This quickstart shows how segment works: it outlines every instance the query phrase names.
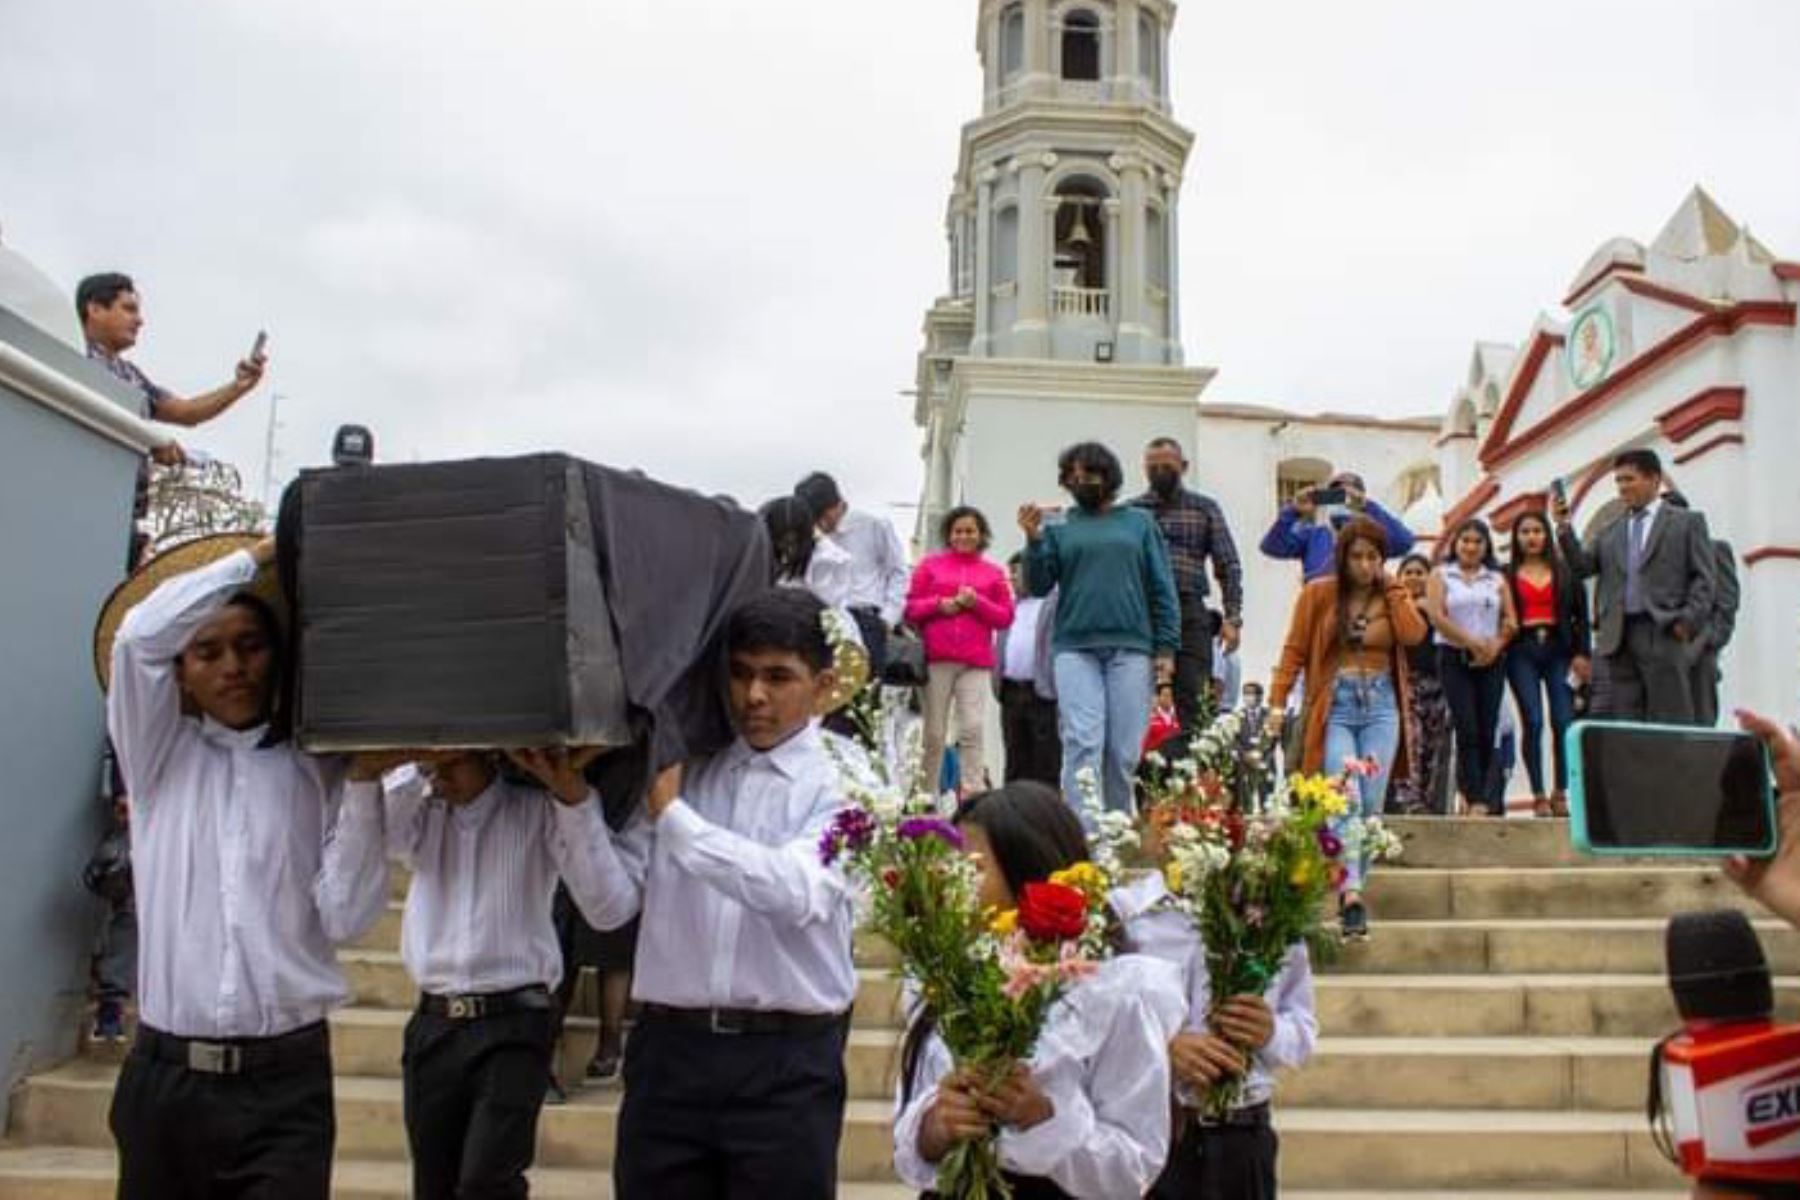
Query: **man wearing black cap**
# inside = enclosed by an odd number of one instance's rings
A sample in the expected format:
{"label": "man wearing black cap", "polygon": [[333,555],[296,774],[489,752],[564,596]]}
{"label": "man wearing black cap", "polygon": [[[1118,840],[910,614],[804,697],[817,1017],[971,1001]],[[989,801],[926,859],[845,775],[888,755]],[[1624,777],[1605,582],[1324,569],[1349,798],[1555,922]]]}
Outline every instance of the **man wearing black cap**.
{"label": "man wearing black cap", "polygon": [[818,471],[799,482],[794,491],[812,512],[819,534],[850,556],[844,594],[822,597],[827,603],[846,608],[856,620],[868,652],[875,677],[879,678],[887,663],[887,632],[897,626],[902,618],[910,572],[904,551],[890,522],[849,507],[832,476]]}

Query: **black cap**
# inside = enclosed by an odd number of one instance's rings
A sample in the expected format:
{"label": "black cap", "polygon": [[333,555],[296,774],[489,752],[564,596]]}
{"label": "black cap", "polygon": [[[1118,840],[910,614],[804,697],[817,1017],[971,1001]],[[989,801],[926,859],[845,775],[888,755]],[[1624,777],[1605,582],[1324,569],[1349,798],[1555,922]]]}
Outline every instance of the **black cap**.
{"label": "black cap", "polygon": [[1683,1020],[1738,1021],[1769,1019],[1774,1005],[1769,969],[1760,942],[1748,919],[1736,910],[1682,913],[1671,918],[1666,931],[1666,953],[1670,985]]}
{"label": "black cap", "polygon": [[347,424],[339,427],[334,436],[332,448],[332,460],[338,467],[368,465],[374,461],[374,444],[372,432],[366,426]]}

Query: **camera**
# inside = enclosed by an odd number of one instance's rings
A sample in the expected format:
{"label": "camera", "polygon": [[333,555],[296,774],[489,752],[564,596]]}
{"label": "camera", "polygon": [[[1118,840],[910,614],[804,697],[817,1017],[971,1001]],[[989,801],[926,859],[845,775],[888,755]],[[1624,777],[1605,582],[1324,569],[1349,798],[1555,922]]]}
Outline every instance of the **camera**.
{"label": "camera", "polygon": [[1779,1026],[1773,1020],[1773,992],[1768,966],[1754,929],[1740,911],[1681,913],[1670,920],[1666,935],[1667,973],[1684,1029],[1660,1042],[1652,1053],[1648,1115],[1658,1148],[1690,1178],[1725,1185],[1787,1185],[1774,1194],[1789,1195],[1800,1175],[1800,1025]]}

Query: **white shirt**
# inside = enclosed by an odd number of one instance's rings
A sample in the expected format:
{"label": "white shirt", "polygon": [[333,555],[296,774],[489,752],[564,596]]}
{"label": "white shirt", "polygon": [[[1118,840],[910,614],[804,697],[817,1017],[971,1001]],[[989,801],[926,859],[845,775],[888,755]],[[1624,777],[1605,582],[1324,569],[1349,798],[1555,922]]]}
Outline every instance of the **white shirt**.
{"label": "white shirt", "polygon": [[[1167,1044],[1180,1027],[1184,1008],[1178,973],[1166,962],[1133,953],[1105,961],[1094,976],[1074,986],[1051,1009],[1028,1066],[1055,1109],[1053,1117],[1025,1131],[1003,1127],[998,1143],[1001,1166],[1016,1174],[1047,1179],[1078,1200],[1142,1196],[1165,1167],[1170,1145],[1170,1068]],[[937,1083],[954,1066],[948,1050],[934,1032],[920,1056],[909,1102],[897,1101],[894,1128],[894,1165],[902,1182],[922,1190],[936,1186],[936,1164],[925,1162],[918,1149],[919,1128],[937,1097]],[[906,1095],[903,1080],[897,1096]]]}
{"label": "white shirt", "polygon": [[831,819],[845,804],[838,773],[815,723],[769,752],[757,752],[740,738],[723,753],[689,766],[682,795],[653,823],[642,813],[604,845],[602,867],[627,883],[629,899],[593,923],[602,929],[618,927],[643,908],[632,993],[636,1000],[686,1008],[732,1008],[817,1014],[847,1012],[858,986],[852,959],[853,891],[841,870],[821,864],[818,843]]}
{"label": "white shirt", "polygon": [[1005,660],[1002,664],[1003,679],[1032,683],[1036,679],[1037,635],[1045,599],[1038,597],[1024,597],[1016,601],[1014,621],[1007,633],[1005,647]]}
{"label": "white shirt", "polygon": [[[428,783],[414,767],[403,767],[387,776],[385,794],[388,855],[413,870],[402,923],[401,953],[409,974],[425,993],[486,995],[540,984],[554,990],[562,976],[563,962],[551,911],[559,875],[590,924],[631,902],[629,885],[601,865],[607,833],[600,801],[592,791],[584,803],[572,807],[558,803],[545,792],[497,778],[475,801],[454,807],[431,795]],[[359,801],[377,785],[352,785],[351,790]]]}
{"label": "white shirt", "polygon": [[349,996],[332,947],[363,935],[381,913],[387,894],[377,808],[341,806],[338,763],[306,755],[289,744],[263,748],[264,727],[238,732],[183,714],[174,660],[196,631],[254,578],[257,566],[247,552],[239,552],[194,572],[167,581],[126,616],[115,640],[107,719],[130,801],[135,889],[139,931],[139,1009],[144,1025],[178,1036],[221,1039],[277,1036],[320,1020]]}
{"label": "white shirt", "polygon": [[[1446,612],[1450,620],[1467,635],[1473,638],[1491,639],[1497,636],[1503,617],[1503,589],[1507,586],[1505,576],[1492,568],[1482,567],[1473,578],[1465,576],[1460,565],[1449,563],[1438,567],[1444,583]],[[1444,633],[1438,632],[1435,639],[1442,645],[1455,645]]]}
{"label": "white shirt", "polygon": [[879,609],[884,624],[891,627],[899,623],[903,615],[910,574],[904,551],[891,522],[850,508],[845,513],[836,529],[822,537],[849,556],[847,587],[841,600],[833,598],[827,602],[841,603],[847,607],[871,607]]}
{"label": "white shirt", "polygon": [[[1112,893],[1112,906],[1124,925],[1127,945],[1133,950],[1173,964],[1183,974],[1188,998],[1185,1031],[1210,1032],[1208,1017],[1213,1005],[1203,943],[1189,916],[1174,907],[1160,873],[1147,872]],[[1271,1099],[1274,1071],[1301,1067],[1311,1057],[1318,1035],[1310,958],[1303,943],[1293,947],[1264,996],[1274,1014],[1274,1032],[1268,1044],[1254,1054],[1238,1104],[1248,1107]],[[1180,1091],[1184,1101],[1195,1101],[1184,1086]]]}

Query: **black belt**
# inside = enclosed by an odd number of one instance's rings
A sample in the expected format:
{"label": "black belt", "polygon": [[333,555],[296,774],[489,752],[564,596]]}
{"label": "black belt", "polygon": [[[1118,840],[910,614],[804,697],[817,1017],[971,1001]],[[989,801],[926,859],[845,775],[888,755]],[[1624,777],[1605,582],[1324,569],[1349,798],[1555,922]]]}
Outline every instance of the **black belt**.
{"label": "black belt", "polygon": [[179,1037],[140,1024],[131,1053],[150,1059],[175,1064],[195,1072],[227,1076],[267,1074],[330,1061],[329,1030],[322,1020],[277,1037],[210,1040]]}
{"label": "black belt", "polygon": [[1557,635],[1557,627],[1550,625],[1534,625],[1525,627],[1523,631],[1524,635],[1542,645],[1550,643]]}
{"label": "black belt", "polygon": [[526,987],[498,993],[472,994],[421,994],[417,1010],[422,1014],[459,1021],[472,1020],[518,1012],[551,1010],[551,1002],[548,989],[542,985],[531,985]]}
{"label": "black belt", "polygon": [[645,1002],[641,1007],[641,1016],[647,1021],[659,1021],[718,1034],[771,1034],[809,1032],[841,1024],[848,1018],[848,1013],[810,1013],[724,1008],[709,1009],[677,1007]]}
{"label": "black belt", "polygon": [[1265,1102],[1230,1110],[1221,1118],[1206,1117],[1197,1109],[1184,1109],[1189,1121],[1198,1130],[1229,1128],[1244,1129],[1266,1127],[1271,1123],[1271,1103]]}

